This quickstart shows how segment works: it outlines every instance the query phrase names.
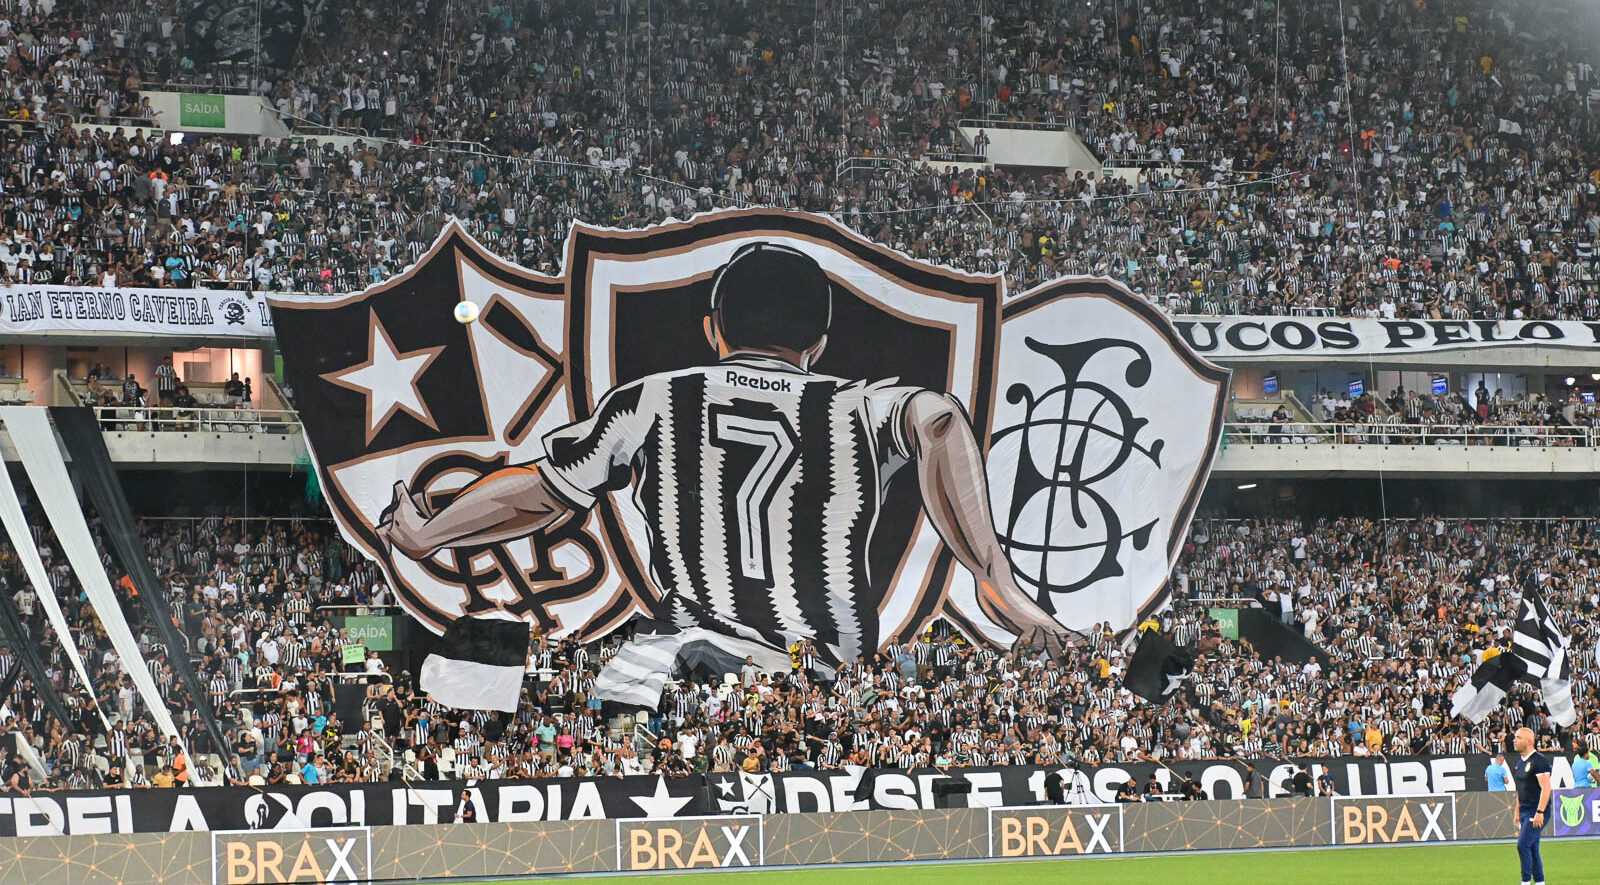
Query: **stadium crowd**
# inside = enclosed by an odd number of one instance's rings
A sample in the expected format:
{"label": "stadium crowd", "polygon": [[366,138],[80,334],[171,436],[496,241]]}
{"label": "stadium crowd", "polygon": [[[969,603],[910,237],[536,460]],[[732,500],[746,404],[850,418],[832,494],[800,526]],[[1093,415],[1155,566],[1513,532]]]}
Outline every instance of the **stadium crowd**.
{"label": "stadium crowd", "polygon": [[1229,438],[1258,443],[1285,440],[1305,442],[1423,443],[1441,445],[1544,446],[1591,446],[1593,432],[1600,427],[1600,408],[1572,393],[1564,401],[1542,393],[1505,394],[1501,389],[1491,394],[1482,383],[1469,395],[1457,392],[1435,393],[1403,388],[1390,389],[1385,396],[1370,390],[1352,397],[1346,389],[1337,393],[1324,389],[1311,399],[1304,413],[1290,410],[1290,403],[1235,405]]}
{"label": "stadium crowd", "polygon": [[[1151,625],[1201,653],[1185,696],[1161,706],[1142,701],[1121,685],[1129,656],[1110,634],[1093,632],[1056,659],[977,648],[939,621],[918,642],[848,663],[829,679],[806,667],[810,651],[796,647],[792,671],[686,675],[667,687],[658,709],[640,715],[656,746],[642,745],[587,692],[621,637],[590,645],[537,638],[522,704],[515,715],[448,710],[414,693],[409,673],[390,673],[376,651],[347,661],[348,640],[324,606],[383,606],[392,602],[375,570],[322,522],[151,521],[142,526],[151,561],[166,584],[198,670],[232,748],[218,757],[195,716],[183,714],[183,731],[202,777],[236,783],[371,781],[404,775],[416,779],[783,770],[853,764],[908,767],[1128,761],[1153,757],[1178,765],[1188,760],[1489,751],[1499,734],[1524,724],[1553,739],[1557,733],[1526,686],[1480,726],[1443,718],[1451,697],[1486,648],[1508,638],[1521,583],[1532,569],[1573,638],[1578,726],[1560,737],[1585,751],[1600,751],[1600,696],[1590,623],[1600,609],[1600,524],[1589,520],[1541,521],[1197,520],[1175,573],[1175,607]],[[185,785],[195,773],[175,745],[161,739],[47,534],[41,544],[95,685],[86,692],[71,670],[9,548],[0,563],[6,591],[47,651],[49,669],[79,721],[55,723],[25,679],[3,701],[14,716],[2,728],[20,730],[50,770],[45,784],[9,781],[25,764],[7,765],[5,789]],[[1328,653],[1331,665],[1287,663],[1226,635],[1210,608],[1260,604]],[[146,626],[137,633],[166,704],[191,711],[165,649]],[[335,711],[340,683],[359,693],[344,721]],[[0,680],[18,663],[11,649],[0,647]],[[93,711],[97,703],[116,724],[103,738]],[[124,606],[135,625],[144,621],[131,597]]]}
{"label": "stadium crowd", "polygon": [[1532,393],[1509,395],[1498,389],[1491,393],[1481,381],[1469,397],[1459,393],[1434,393],[1402,388],[1391,389],[1384,397],[1366,392],[1352,399],[1346,391],[1337,395],[1324,389],[1315,403],[1315,415],[1319,420],[1340,423],[1391,423],[1413,425],[1460,426],[1484,425],[1498,427],[1527,426],[1550,427],[1600,427],[1600,409],[1576,396],[1560,401],[1544,394]]}
{"label": "stadium crowd", "polygon": [[[1004,275],[1016,289],[1068,272],[1112,275],[1172,312],[1600,319],[1595,257],[1600,179],[1591,115],[1600,87],[1564,16],[1535,3],[1349,1],[1341,6],[1153,0],[1128,11],[1020,0],[978,13],[955,0],[770,5],[739,0],[397,4],[358,0],[316,20],[293,67],[242,75],[301,136],[267,140],[191,133],[175,141],[141,92],[148,83],[234,83],[241,75],[193,56],[181,0],[121,6],[100,0],[3,0],[0,20],[0,282],[349,291],[389,277],[417,258],[452,215],[497,253],[554,273],[571,220],[631,228],[722,206],[767,205],[829,213],[871,238],[933,262]],[[440,709],[374,654],[346,662],[348,640],[324,606],[383,608],[393,601],[372,567],[320,520],[242,523],[219,518],[143,525],[149,557],[166,584],[190,647],[162,648],[131,596],[124,600],[169,709],[217,711],[230,745],[216,748],[189,712],[181,718],[194,765],[157,731],[47,532],[39,538],[75,635],[53,636],[13,550],[0,554],[0,575],[78,721],[55,722],[25,679],[3,701],[49,776],[30,786],[25,766],[0,759],[0,789],[186,785],[194,778],[268,783],[387,779],[403,765],[421,779],[884,765],[901,767],[1489,750],[1497,734],[1521,725],[1555,734],[1526,686],[1480,727],[1441,721],[1451,695],[1490,644],[1505,641],[1522,584],[1533,572],[1575,639],[1577,707],[1591,718],[1562,737],[1600,751],[1593,620],[1600,607],[1600,528],[1590,521],[1199,521],[1179,562],[1176,605],[1153,626],[1202,652],[1184,699],[1155,707],[1122,689],[1127,652],[1099,631],[1052,660],[973,647],[946,625],[821,680],[798,648],[793,671],[685,676],[646,718],[656,745],[642,748],[588,694],[620,637],[592,645],[539,638],[525,701],[511,717]],[[1595,424],[1595,411],[1532,398],[1407,395],[1314,403],[1334,423]],[[1069,126],[1117,175],[948,165],[987,147],[959,133],[960,119]],[[1263,659],[1210,616],[1216,599],[1260,603],[1328,652],[1330,666]],[[208,696],[185,697],[171,656],[193,657]],[[92,686],[70,672],[61,643],[84,650]],[[0,680],[18,666],[14,650],[0,646]],[[118,723],[102,736],[96,708]]]}
{"label": "stadium crowd", "polygon": [[[1158,0],[1133,7],[1012,2],[978,13],[956,1],[752,5],[741,0],[596,4],[581,0],[472,4],[351,2],[313,21],[289,70],[213,64],[190,50],[184,2],[141,3],[138,15],[105,0],[17,0],[6,5],[1,102],[16,125],[0,134],[0,280],[347,291],[403,269],[454,215],[494,251],[546,272],[557,269],[570,220],[630,228],[719,206],[770,205],[830,213],[870,237],[931,261],[1004,275],[1018,288],[1067,272],[1111,275],[1175,312],[1600,319],[1595,265],[1597,166],[1590,109],[1599,84],[1568,16],[1539,3],[1353,1],[1282,9],[1267,0],[1223,7],[1200,0]],[[152,133],[179,123],[157,118],[140,91],[149,83],[238,84],[240,79],[310,138],[264,140],[190,133],[180,145]],[[1070,126],[1100,158],[1127,171],[1117,177],[947,165],[951,157],[985,151],[987,130],[970,144],[954,124],[964,119]],[[359,130],[361,142],[324,137]],[[843,160],[875,161],[848,172]]]}

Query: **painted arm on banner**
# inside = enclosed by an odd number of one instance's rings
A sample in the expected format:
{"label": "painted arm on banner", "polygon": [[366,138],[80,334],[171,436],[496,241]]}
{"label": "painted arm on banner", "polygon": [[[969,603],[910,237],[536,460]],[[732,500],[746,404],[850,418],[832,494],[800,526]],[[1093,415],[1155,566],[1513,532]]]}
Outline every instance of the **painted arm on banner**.
{"label": "painted arm on banner", "polygon": [[570,505],[550,489],[539,470],[531,465],[501,468],[476,480],[439,512],[433,513],[423,495],[409,491],[403,481],[395,483],[393,500],[378,527],[378,534],[396,551],[416,560],[426,559],[443,549],[482,545],[522,537],[553,527],[575,512]]}
{"label": "painted arm on banner", "polygon": [[393,501],[380,522],[380,533],[393,548],[414,559],[425,559],[442,549],[490,544],[522,537],[549,529],[592,506],[600,494],[623,487],[630,476],[632,460],[654,419],[640,405],[647,379],[613,389],[605,395],[589,417],[547,435],[547,455],[533,463],[503,467],[478,478],[436,514],[423,496],[410,493],[402,482],[395,485]]}
{"label": "painted arm on banner", "polygon": [[994,528],[981,450],[963,410],[954,400],[944,394],[926,391],[916,394],[905,406],[905,430],[916,457],[922,500],[932,524],[958,561],[972,573],[977,584],[977,599],[985,615],[1001,627],[1016,635],[1020,646],[1059,655],[1071,634],[1018,585]]}

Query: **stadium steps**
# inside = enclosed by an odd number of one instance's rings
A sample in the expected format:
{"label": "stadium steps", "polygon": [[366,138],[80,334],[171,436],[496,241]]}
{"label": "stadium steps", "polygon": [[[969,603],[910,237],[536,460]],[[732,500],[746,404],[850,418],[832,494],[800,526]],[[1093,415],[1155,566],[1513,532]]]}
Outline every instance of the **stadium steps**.
{"label": "stadium steps", "polygon": [[1320,423],[1312,412],[1298,397],[1292,390],[1284,390],[1283,398],[1288,407],[1292,417],[1297,422],[1307,424],[1315,424]]}
{"label": "stadium steps", "polygon": [[1064,124],[1016,121],[1000,119],[962,119],[957,122],[957,131],[964,145],[974,145],[980,131],[985,133],[991,142],[983,158],[997,167],[1043,167],[1064,170],[1068,172],[1083,171],[1099,177],[1102,165],[1077,134]]}

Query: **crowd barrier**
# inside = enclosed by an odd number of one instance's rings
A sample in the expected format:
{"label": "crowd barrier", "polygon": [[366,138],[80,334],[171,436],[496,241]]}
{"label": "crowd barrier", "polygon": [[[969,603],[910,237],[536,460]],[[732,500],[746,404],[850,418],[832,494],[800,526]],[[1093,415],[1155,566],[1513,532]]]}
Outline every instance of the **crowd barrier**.
{"label": "crowd barrier", "polygon": [[[751,774],[726,771],[679,778],[649,776],[359,783],[217,787],[198,790],[56,791],[25,797],[0,795],[0,837],[153,833],[193,830],[281,829],[299,827],[423,825],[449,821],[462,789],[473,797],[479,821],[507,823],[539,821],[1020,806],[1034,805],[1045,798],[1045,782],[1053,770],[1064,779],[1065,795],[1089,803],[1109,802],[1130,779],[1142,787],[1153,781],[1173,799],[1184,776],[1192,777],[1212,800],[1288,797],[1294,772],[1304,769],[1317,781],[1326,775],[1338,795],[1413,795],[1485,791],[1486,754],[1275,759],[1254,759],[1257,786],[1249,791],[1250,771],[1239,759],[1182,762],[1182,771],[1153,762],[1109,763],[1060,769],[1022,765],[936,769],[810,770]],[[1555,786],[1574,785],[1567,758],[1552,759]]]}
{"label": "crowd barrier", "polygon": [[[1505,793],[1466,792],[1412,796],[1330,797],[1093,805],[930,809],[396,826],[369,826],[0,838],[0,882],[65,882],[71,885],[233,885],[298,882],[412,882],[437,879],[935,860],[1097,855],[1310,846],[1341,846],[1507,839],[1516,836],[1513,795]],[[1548,833],[1554,838],[1600,834],[1600,790],[1557,790],[1559,808]]]}

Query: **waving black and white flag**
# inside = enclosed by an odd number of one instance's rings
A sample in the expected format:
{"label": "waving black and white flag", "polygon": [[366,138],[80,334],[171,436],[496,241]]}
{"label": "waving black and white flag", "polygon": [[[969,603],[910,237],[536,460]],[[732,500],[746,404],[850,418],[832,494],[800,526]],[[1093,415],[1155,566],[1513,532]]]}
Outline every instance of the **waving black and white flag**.
{"label": "waving black and white flag", "polygon": [[420,670],[420,689],[436,701],[456,709],[487,709],[515,713],[520,696],[530,646],[530,628],[527,621],[463,617],[452,621],[438,641],[439,649],[426,657]]}
{"label": "waving black and white flag", "polygon": [[1513,636],[1513,651],[1524,662],[1528,676],[1541,680],[1560,673],[1563,666],[1567,671],[1566,677],[1570,679],[1570,667],[1566,667],[1564,651],[1567,643],[1559,624],[1550,612],[1535,585],[1530,585],[1521,600],[1519,615]]}
{"label": "waving black and white flag", "polygon": [[200,60],[256,63],[273,68],[285,68],[293,63],[306,28],[320,16],[324,5],[323,0],[258,0],[254,3],[241,3],[230,0],[203,0],[190,12],[187,22],[190,51]]}
{"label": "waving black and white flag", "polygon": [[1523,596],[1510,651],[1503,653],[1496,649],[1489,650],[1466,684],[1453,694],[1451,715],[1476,723],[1482,721],[1500,705],[1516,681],[1523,681],[1539,686],[1552,721],[1563,727],[1571,726],[1577,719],[1571,693],[1571,665],[1568,656],[1569,641],[1539,594],[1536,583],[1531,581]]}
{"label": "waving black and white flag", "polygon": [[1563,727],[1571,727],[1577,718],[1571,695],[1572,672],[1568,652],[1570,642],[1535,586],[1530,586],[1523,596],[1519,618],[1513,635],[1513,650],[1526,667],[1529,677],[1537,679],[1552,721]]}
{"label": "waving black and white flag", "polygon": [[1468,684],[1464,685],[1453,694],[1451,716],[1464,718],[1473,723],[1480,722],[1496,709],[1507,695],[1516,681],[1526,678],[1526,667],[1516,655],[1504,653],[1497,649],[1490,649],[1485,653],[1483,661],[1474,671]]}
{"label": "waving black and white flag", "polygon": [[[1540,594],[1536,580],[1530,580],[1521,600],[1518,620],[1514,629],[1510,654],[1516,661],[1503,663],[1509,676],[1503,674],[1491,683],[1509,682],[1511,678],[1520,678],[1539,686],[1552,721],[1561,727],[1569,727],[1576,722],[1577,717],[1571,694],[1572,671],[1568,653],[1570,642]],[[1457,691],[1457,706],[1466,703],[1471,710],[1483,709],[1485,702],[1471,703]],[[1478,718],[1488,713],[1498,701],[1497,697]],[[1483,690],[1476,672],[1472,682]]]}
{"label": "waving black and white flag", "polygon": [[1193,675],[1193,668],[1196,656],[1192,649],[1179,646],[1157,631],[1151,630],[1143,634],[1128,667],[1123,683],[1130,691],[1151,702],[1162,704],[1176,695]]}

